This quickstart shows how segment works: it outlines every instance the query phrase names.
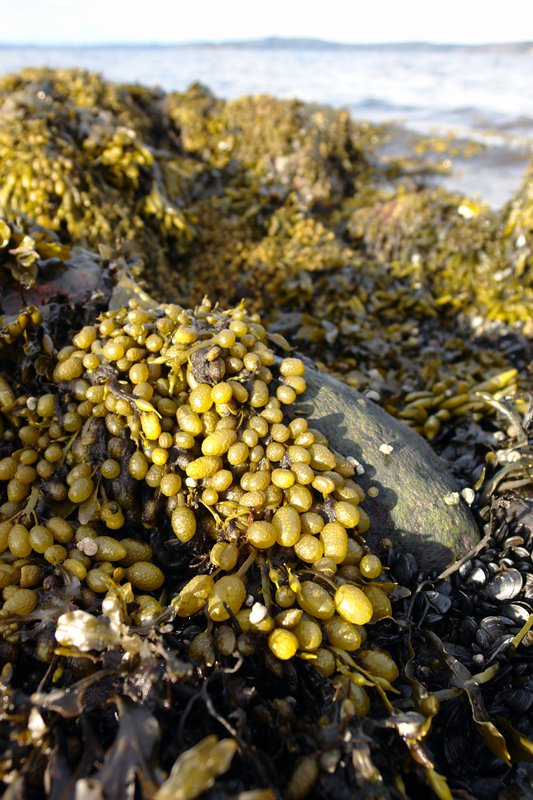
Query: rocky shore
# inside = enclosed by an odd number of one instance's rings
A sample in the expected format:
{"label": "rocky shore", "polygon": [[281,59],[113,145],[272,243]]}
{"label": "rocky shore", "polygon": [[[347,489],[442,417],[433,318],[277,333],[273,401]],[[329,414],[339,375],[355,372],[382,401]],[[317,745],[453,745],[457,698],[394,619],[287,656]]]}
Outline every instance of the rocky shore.
{"label": "rocky shore", "polygon": [[223,102],[199,84],[180,94],[110,83],[89,72],[29,70],[0,79],[0,654],[0,778],[5,798],[234,798],[256,800],[345,797],[525,800],[532,792],[533,414],[531,372],[533,321],[533,182],[530,168],[516,197],[498,212],[431,184],[435,166],[421,156],[379,157],[383,130],[353,121],[346,112],[263,96]]}

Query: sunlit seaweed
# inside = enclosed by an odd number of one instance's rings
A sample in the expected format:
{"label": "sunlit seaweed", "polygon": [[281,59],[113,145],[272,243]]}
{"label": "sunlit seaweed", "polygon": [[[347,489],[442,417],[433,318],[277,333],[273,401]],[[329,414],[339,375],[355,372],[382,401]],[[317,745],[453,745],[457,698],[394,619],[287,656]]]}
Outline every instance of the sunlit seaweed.
{"label": "sunlit seaweed", "polygon": [[[49,780],[91,780],[110,796],[130,796],[136,780],[146,798],[171,792],[191,799],[217,781],[247,800],[273,800],[272,785],[293,800],[374,784],[385,798],[430,789],[442,800],[451,797],[445,776],[460,788],[460,755],[434,738],[450,718],[480,734],[521,792],[527,779],[516,764],[532,756],[522,711],[529,703],[526,689],[509,689],[518,727],[483,706],[484,684],[505,705],[507,683],[527,680],[529,577],[517,576],[530,554],[530,538],[504,537],[514,518],[497,525],[498,514],[531,485],[531,411],[527,399],[531,314],[531,173],[513,201],[499,212],[429,184],[437,168],[417,157],[381,159],[382,129],[352,120],[346,112],[263,96],[225,102],[197,83],[181,94],[110,83],[84,71],[27,70],[0,80],[0,284],[2,288],[0,330],[2,637],[2,675],[2,779],[16,787],[41,781],[50,752]],[[431,440],[470,488],[462,496],[486,509],[487,537],[460,569],[465,580],[486,580],[495,547],[511,559],[483,602],[511,600],[520,631],[493,645],[483,670],[458,647],[474,623],[461,621],[461,593],[448,603],[452,571],[416,580],[416,563],[383,542],[379,557],[364,547],[365,517],[351,464],[336,453],[327,463],[303,455],[327,444],[285,416],[306,381],[281,334],[324,368],[362,391]],[[125,270],[142,281],[166,305],[106,311],[116,274]],[[476,609],[480,642],[506,628],[498,616],[486,623]],[[169,737],[168,703],[180,709],[179,731]],[[261,690],[267,674],[270,695],[253,700],[248,684]],[[450,619],[442,637],[420,627]],[[187,723],[197,702],[206,713],[195,716],[193,739]],[[257,753],[259,739],[273,758],[270,765]],[[298,508],[305,493],[310,478],[311,508]],[[397,589],[381,565],[414,592]]]}

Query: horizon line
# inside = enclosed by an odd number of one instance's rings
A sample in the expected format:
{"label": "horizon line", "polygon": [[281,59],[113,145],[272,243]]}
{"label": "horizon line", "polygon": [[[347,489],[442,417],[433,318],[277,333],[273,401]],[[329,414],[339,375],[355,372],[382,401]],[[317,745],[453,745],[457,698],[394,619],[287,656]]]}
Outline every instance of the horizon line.
{"label": "horizon line", "polygon": [[224,47],[254,45],[271,42],[316,44],[343,48],[357,47],[364,48],[376,47],[413,46],[444,47],[467,47],[472,48],[518,46],[533,46],[533,39],[509,40],[491,40],[480,42],[458,42],[448,41],[444,42],[427,39],[383,40],[377,41],[351,42],[323,39],[316,37],[280,36],[274,35],[265,37],[219,40],[196,40],[171,42],[155,41],[115,41],[117,40],[86,42],[81,41],[72,43],[64,42],[0,42],[0,48],[92,48],[123,47],[127,48],[144,47],[159,47],[164,48],[209,46],[210,47]]}

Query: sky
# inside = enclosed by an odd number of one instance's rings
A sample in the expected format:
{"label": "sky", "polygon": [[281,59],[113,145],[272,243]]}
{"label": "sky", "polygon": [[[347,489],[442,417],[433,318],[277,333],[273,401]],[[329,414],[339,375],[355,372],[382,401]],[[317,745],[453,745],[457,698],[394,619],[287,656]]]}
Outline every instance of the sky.
{"label": "sky", "polygon": [[426,41],[438,43],[477,43],[527,41],[533,40],[533,0],[506,0],[502,3],[486,0],[326,0],[190,0],[0,0],[0,44],[39,44],[176,43],[256,39],[268,36],[309,37],[341,42],[360,43],[411,41]]}

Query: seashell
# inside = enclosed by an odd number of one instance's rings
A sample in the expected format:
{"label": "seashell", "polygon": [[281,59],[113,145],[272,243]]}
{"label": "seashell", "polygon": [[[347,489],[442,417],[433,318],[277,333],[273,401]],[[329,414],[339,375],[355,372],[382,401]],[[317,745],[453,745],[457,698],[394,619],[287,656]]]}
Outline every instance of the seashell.
{"label": "seashell", "polygon": [[489,579],[500,574],[502,569],[500,565],[493,561],[491,561],[486,564],[487,571],[488,569]]}
{"label": "seashell", "polygon": [[504,544],[505,548],[513,547],[514,548],[519,547],[524,544],[524,537],[517,535],[513,535],[506,539]]}
{"label": "seashell", "polygon": [[501,609],[503,614],[515,624],[520,626],[526,623],[532,611],[525,604],[515,603],[509,603]]}
{"label": "seashell", "polygon": [[499,696],[500,702],[504,703],[510,710],[516,713],[525,714],[533,704],[533,691],[523,688],[515,688],[504,691]]}
{"label": "seashell", "polygon": [[488,654],[489,660],[493,660],[498,655],[507,649],[513,640],[513,633],[505,633],[496,640],[492,648]]}
{"label": "seashell", "polygon": [[435,588],[437,589],[439,593],[446,596],[450,596],[452,592],[452,587],[449,581],[442,581],[437,584]]}
{"label": "seashell", "polygon": [[500,566],[502,567],[509,568],[513,566],[514,564],[514,559],[507,556],[500,559]]}
{"label": "seashell", "polygon": [[505,788],[505,784],[501,781],[495,778],[479,778],[472,782],[472,792],[475,797],[481,797],[485,800],[497,800],[500,794]]}
{"label": "seashell", "polygon": [[459,635],[458,639],[464,643],[468,643],[473,640],[478,629],[478,625],[476,621],[473,617],[467,617],[461,621],[458,627],[457,631]]}
{"label": "seashell", "polygon": [[[512,547],[511,552],[514,557],[517,558],[531,561],[531,553],[527,548],[522,546],[517,545]],[[507,547],[508,545],[507,541],[506,543]]]}
{"label": "seashell", "polygon": [[458,572],[459,575],[463,580],[467,578],[472,570],[473,566],[473,562],[470,560],[464,563],[459,567]]}
{"label": "seashell", "polygon": [[489,574],[488,570],[484,564],[479,564],[474,566],[470,572],[466,581],[467,585],[469,585],[475,588],[480,588],[486,584]]}
{"label": "seashell", "polygon": [[484,594],[487,598],[500,601],[512,599],[518,595],[522,588],[524,580],[522,575],[517,569],[511,568],[511,569],[503,571],[493,577],[493,579],[485,586]]}
{"label": "seashell", "polygon": [[495,643],[499,641],[501,637],[507,635],[506,627],[507,628],[513,625],[512,621],[503,616],[486,616],[481,622],[475,636],[475,640],[484,650],[489,650],[494,648]]}
{"label": "seashell", "polygon": [[408,585],[416,576],[418,567],[415,556],[411,553],[401,553],[398,557],[395,564],[391,569],[391,573],[398,582],[403,585]]}
{"label": "seashell", "polygon": [[494,645],[494,641],[491,635],[485,630],[480,628],[476,633],[475,638],[475,642],[478,644],[482,651],[487,652]]}
{"label": "seashell", "polygon": [[451,735],[446,737],[444,741],[444,751],[447,764],[453,767],[457,767],[462,764],[465,758],[465,742],[463,737],[459,735],[455,735]]}
{"label": "seashell", "polygon": [[454,602],[454,609],[463,614],[472,614],[475,610],[475,604],[473,598],[464,592],[463,591],[459,591],[456,596]]}
{"label": "seashell", "polygon": [[492,615],[484,617],[481,621],[479,627],[487,631],[492,635],[494,639],[508,627],[512,627],[514,622],[510,619],[502,615]]}
{"label": "seashell", "polygon": [[448,612],[451,606],[451,599],[441,592],[433,590],[429,590],[425,592],[425,596],[430,606],[438,611],[442,615]]}

